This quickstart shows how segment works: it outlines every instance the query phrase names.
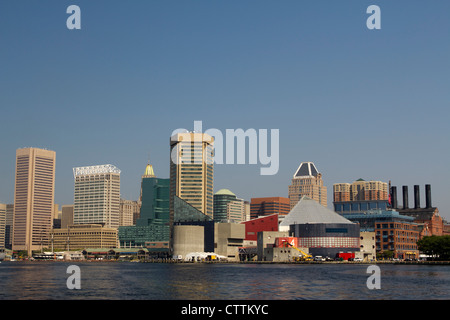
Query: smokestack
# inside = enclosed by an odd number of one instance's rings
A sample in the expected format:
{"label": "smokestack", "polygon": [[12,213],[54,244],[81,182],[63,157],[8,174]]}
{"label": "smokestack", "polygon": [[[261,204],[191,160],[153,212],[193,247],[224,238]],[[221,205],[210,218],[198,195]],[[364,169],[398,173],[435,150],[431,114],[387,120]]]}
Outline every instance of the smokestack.
{"label": "smokestack", "polygon": [[414,197],[415,205],[415,209],[419,209],[420,207],[420,196],[419,185],[414,185]]}
{"label": "smokestack", "polygon": [[407,209],[409,208],[408,193],[408,186],[404,186],[402,187],[403,189],[403,209]]}
{"label": "smokestack", "polygon": [[397,188],[394,186],[392,186],[391,189],[391,205],[393,209],[397,209],[398,208],[397,203]]}
{"label": "smokestack", "polygon": [[432,207],[431,198],[431,185],[427,184],[425,185],[426,195],[426,208],[430,208]]}

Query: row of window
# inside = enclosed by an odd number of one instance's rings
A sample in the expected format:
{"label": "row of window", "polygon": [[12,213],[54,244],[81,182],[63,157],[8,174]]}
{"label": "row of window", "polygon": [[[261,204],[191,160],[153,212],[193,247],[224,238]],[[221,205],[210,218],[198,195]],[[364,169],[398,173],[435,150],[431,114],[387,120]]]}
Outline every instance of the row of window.
{"label": "row of window", "polygon": [[358,238],[351,237],[306,237],[304,238],[299,238],[299,243],[297,244],[301,247],[318,248],[359,248],[360,244],[359,236]]}

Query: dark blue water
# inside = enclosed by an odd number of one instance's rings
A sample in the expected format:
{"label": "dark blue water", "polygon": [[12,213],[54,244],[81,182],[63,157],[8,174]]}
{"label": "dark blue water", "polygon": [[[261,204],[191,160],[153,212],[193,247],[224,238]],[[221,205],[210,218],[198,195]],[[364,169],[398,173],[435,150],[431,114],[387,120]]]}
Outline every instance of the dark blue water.
{"label": "dark blue water", "polygon": [[[436,265],[378,265],[381,270],[381,289],[368,290],[366,282],[371,274],[367,273],[367,264],[314,264],[308,265],[276,264],[181,264],[86,262],[13,262],[3,261],[0,265],[0,300],[10,299],[45,300],[51,299],[74,300],[86,299],[155,300],[290,300],[303,299],[326,300],[347,300],[351,299],[376,300],[450,299],[450,266]],[[68,289],[66,282],[68,278],[67,267],[72,264],[80,266],[81,289]]]}

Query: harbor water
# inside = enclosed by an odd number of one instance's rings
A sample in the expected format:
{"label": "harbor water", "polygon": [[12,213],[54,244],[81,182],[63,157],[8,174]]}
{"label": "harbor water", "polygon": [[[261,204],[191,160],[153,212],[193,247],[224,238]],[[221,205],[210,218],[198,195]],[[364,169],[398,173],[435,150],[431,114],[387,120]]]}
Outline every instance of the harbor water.
{"label": "harbor water", "polygon": [[[156,300],[351,300],[441,300],[450,298],[450,265],[407,265],[379,264],[380,276],[380,289],[369,289],[367,283],[370,275],[367,264],[280,264],[182,263],[178,264],[117,262],[39,262],[3,261],[0,265],[0,300]],[[68,289],[67,281],[71,274],[67,272],[70,265],[79,266],[80,289]]]}

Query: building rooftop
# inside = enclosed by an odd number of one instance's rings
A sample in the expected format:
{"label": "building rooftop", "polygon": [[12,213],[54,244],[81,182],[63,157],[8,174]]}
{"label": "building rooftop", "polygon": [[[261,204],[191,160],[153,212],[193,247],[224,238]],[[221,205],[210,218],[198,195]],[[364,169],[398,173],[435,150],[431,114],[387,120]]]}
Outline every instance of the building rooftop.
{"label": "building rooftop", "polygon": [[319,173],[313,162],[302,162],[298,168],[295,174],[294,173],[294,178],[303,177],[313,176],[317,176]]}
{"label": "building rooftop", "polygon": [[235,194],[228,189],[222,189],[218,191],[214,194],[217,195],[228,195],[235,196]]}
{"label": "building rooftop", "polygon": [[102,165],[97,165],[93,166],[79,167],[73,168],[74,177],[78,176],[89,175],[94,175],[110,173],[119,174],[121,173],[120,169],[119,169],[113,165],[109,164],[106,164]]}
{"label": "building rooftop", "polygon": [[148,163],[146,167],[144,176],[155,177],[154,171],[152,165]]}
{"label": "building rooftop", "polygon": [[327,208],[320,204],[316,201],[304,195],[284,219],[280,224],[280,226],[288,226],[294,224],[307,224],[305,223],[313,224],[326,223],[349,224],[354,224],[351,221],[343,217],[337,213]]}

